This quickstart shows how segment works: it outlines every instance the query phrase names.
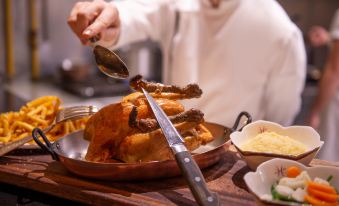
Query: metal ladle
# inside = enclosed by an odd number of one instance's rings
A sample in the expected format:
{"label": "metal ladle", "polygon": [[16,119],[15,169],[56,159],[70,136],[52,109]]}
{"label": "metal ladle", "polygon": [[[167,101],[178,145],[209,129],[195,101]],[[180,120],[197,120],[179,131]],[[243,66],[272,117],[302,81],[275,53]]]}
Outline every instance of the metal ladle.
{"label": "metal ladle", "polygon": [[[97,44],[94,48],[93,52],[95,57],[96,62],[101,72],[102,72],[108,76],[114,78],[121,79],[125,79],[129,77],[129,72],[127,67],[123,61],[122,61],[118,55],[106,48],[102,46],[98,45]],[[89,40],[94,44],[97,42],[100,37],[94,37]]]}

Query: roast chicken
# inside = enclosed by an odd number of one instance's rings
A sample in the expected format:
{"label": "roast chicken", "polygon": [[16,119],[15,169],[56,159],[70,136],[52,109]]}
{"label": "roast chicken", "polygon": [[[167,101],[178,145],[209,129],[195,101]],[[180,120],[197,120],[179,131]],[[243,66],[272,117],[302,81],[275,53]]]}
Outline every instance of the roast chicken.
{"label": "roast chicken", "polygon": [[202,112],[196,109],[185,110],[182,104],[177,101],[181,99],[198,98],[201,96],[202,92],[198,85],[194,84],[190,84],[183,88],[144,81],[140,75],[131,79],[130,87],[137,91],[126,96],[118,103],[108,105],[100,110],[88,120],[84,133],[84,138],[90,141],[89,147],[85,158],[89,161],[100,162],[109,162],[114,159],[129,163],[173,159],[170,149],[163,134],[145,97],[140,91],[142,87],[152,96],[168,116],[178,131],[184,139],[186,147],[191,151],[197,148],[201,145],[213,140],[213,137],[206,127],[202,124],[204,121]]}

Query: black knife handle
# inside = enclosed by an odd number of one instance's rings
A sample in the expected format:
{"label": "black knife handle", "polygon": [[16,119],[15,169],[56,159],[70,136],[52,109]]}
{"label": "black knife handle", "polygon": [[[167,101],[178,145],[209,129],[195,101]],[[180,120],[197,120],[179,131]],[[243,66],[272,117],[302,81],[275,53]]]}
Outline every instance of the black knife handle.
{"label": "black knife handle", "polygon": [[200,169],[196,163],[193,159],[191,155],[188,151],[180,151],[175,154],[175,156],[176,160],[185,178],[188,182],[188,184],[192,193],[197,201],[198,204],[204,206],[215,206],[219,205],[219,199],[217,193],[210,192],[206,185],[205,180],[202,174]]}

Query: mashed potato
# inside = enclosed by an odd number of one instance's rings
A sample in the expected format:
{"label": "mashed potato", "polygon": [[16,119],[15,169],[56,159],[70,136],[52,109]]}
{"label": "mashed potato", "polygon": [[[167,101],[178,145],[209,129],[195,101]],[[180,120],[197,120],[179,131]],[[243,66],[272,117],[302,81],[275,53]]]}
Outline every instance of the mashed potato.
{"label": "mashed potato", "polygon": [[271,153],[288,155],[292,155],[296,156],[303,153],[307,151],[307,147],[303,144],[302,143],[287,136],[280,135],[274,132],[264,132],[257,135],[246,142],[242,145],[239,147],[244,151],[260,152]]}

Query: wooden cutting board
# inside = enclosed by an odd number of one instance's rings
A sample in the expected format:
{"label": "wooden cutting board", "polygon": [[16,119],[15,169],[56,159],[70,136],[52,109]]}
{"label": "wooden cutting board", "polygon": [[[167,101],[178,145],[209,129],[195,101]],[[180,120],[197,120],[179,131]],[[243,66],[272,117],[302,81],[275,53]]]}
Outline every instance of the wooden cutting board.
{"label": "wooden cutting board", "polygon": [[[149,181],[131,182],[120,182],[100,181],[82,178],[72,174],[66,170],[60,162],[53,161],[49,155],[32,155],[26,156],[12,155],[8,156],[0,157],[0,182],[2,182],[30,189],[68,199],[88,204],[101,205],[112,205],[116,204],[127,205],[196,205],[193,197],[183,178],[179,177]],[[245,173],[249,171],[244,162],[238,160],[237,157],[230,153],[226,153],[222,160],[215,165],[202,171],[205,177],[209,188],[220,195],[221,202],[227,203],[227,205],[255,205],[255,200],[253,196],[247,192],[245,184],[242,178]]]}
{"label": "wooden cutting board", "polygon": [[[66,170],[60,162],[53,161],[49,155],[30,154],[32,155],[13,155],[0,157],[0,182],[6,183],[21,187],[27,188],[71,200],[88,204],[97,205],[196,205],[193,197],[183,178],[179,177],[149,181],[129,182],[100,181],[82,178],[72,174]],[[213,191],[218,193],[221,201],[221,205],[257,205],[255,198],[249,193],[243,180],[243,176],[250,170],[243,161],[239,160],[235,153],[227,152],[217,164],[203,171],[208,187]],[[314,160],[312,164],[318,164],[329,165],[329,163],[324,161]]]}

